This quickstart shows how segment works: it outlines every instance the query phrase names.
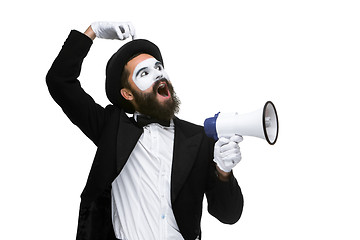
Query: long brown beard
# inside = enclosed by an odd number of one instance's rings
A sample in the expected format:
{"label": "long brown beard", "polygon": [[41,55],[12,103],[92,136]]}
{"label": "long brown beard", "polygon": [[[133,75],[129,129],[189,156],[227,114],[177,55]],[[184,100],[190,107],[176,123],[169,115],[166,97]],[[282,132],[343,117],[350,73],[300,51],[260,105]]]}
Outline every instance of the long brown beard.
{"label": "long brown beard", "polygon": [[[169,120],[173,118],[175,114],[179,112],[180,101],[175,92],[173,87],[171,83],[169,83],[166,79],[162,79],[154,83],[153,88],[151,93],[147,93],[139,92],[133,89],[131,89],[134,96],[135,101],[137,105],[137,111],[148,116],[161,120]],[[157,99],[157,91],[158,87],[161,82],[166,82],[171,96],[167,101],[161,104]]]}

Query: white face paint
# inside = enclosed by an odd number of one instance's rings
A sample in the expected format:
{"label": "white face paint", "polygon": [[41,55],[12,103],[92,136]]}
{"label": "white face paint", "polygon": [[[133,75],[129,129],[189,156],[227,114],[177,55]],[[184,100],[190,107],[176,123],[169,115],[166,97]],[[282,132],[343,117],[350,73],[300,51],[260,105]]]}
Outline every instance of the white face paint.
{"label": "white face paint", "polygon": [[153,83],[162,78],[169,80],[168,76],[163,67],[160,61],[159,61],[154,58],[149,58],[139,63],[134,69],[132,78],[134,82],[139,89],[143,91],[151,87]]}

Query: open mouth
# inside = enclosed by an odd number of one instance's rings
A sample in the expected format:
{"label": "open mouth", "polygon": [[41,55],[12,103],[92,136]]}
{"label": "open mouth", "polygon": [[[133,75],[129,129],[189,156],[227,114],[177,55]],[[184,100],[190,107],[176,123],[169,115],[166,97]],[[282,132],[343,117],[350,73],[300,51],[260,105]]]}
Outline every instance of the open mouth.
{"label": "open mouth", "polygon": [[157,89],[157,93],[161,96],[165,98],[168,98],[170,95],[168,87],[166,83],[167,82],[161,82],[158,87]]}

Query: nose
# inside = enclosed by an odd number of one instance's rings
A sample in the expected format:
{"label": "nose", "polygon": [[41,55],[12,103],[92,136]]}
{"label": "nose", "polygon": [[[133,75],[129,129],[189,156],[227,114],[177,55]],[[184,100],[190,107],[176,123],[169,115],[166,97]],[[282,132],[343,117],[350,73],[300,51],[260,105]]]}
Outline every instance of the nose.
{"label": "nose", "polygon": [[156,80],[159,80],[163,78],[163,73],[159,71],[157,73]]}

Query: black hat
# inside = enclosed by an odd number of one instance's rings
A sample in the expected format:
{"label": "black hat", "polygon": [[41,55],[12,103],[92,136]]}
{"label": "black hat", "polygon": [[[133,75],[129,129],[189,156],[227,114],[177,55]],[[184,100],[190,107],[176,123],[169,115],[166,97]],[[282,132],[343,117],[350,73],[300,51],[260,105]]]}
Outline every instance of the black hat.
{"label": "black hat", "polygon": [[121,81],[121,77],[124,67],[129,60],[135,55],[139,54],[144,53],[148,54],[152,56],[163,64],[161,53],[158,47],[153,43],[147,40],[143,39],[137,39],[129,42],[122,46],[109,60],[106,67],[106,92],[107,96],[111,103],[119,107],[124,109],[127,113],[133,113],[134,109],[131,103],[124,98],[119,91],[123,88]]}

